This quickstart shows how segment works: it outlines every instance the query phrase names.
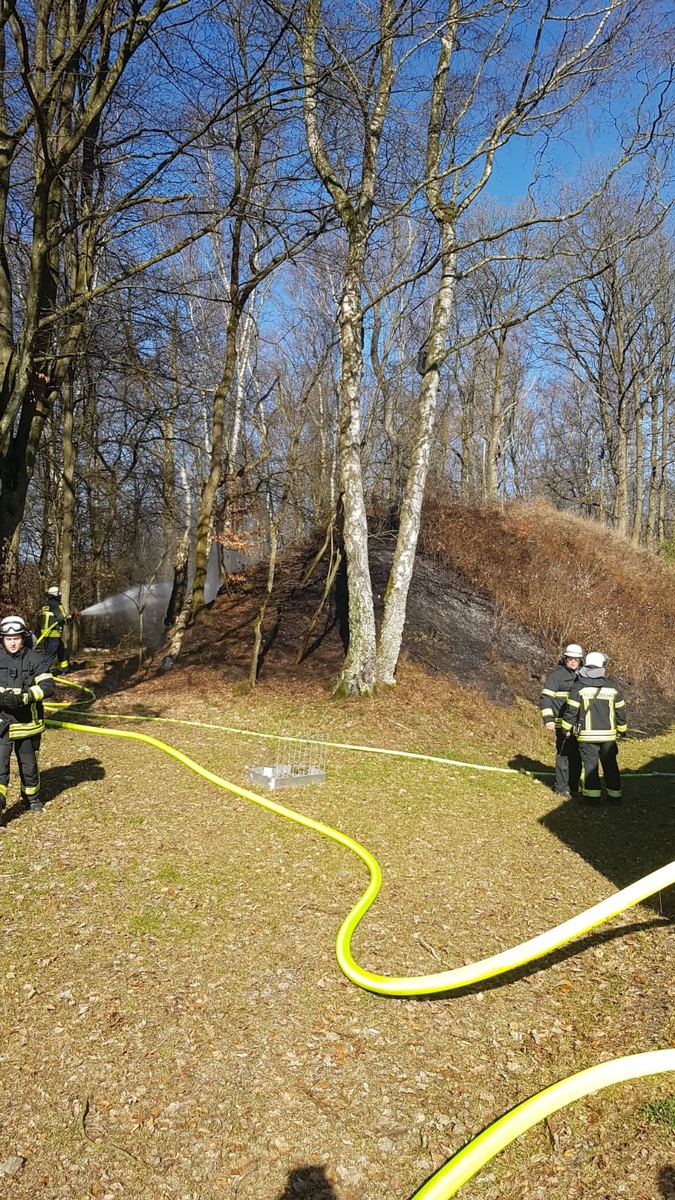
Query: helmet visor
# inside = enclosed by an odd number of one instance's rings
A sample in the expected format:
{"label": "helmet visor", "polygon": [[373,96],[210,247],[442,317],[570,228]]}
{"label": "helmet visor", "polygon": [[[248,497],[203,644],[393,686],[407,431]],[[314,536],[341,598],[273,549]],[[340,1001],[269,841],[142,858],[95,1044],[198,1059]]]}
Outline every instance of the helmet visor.
{"label": "helmet visor", "polygon": [[22,618],[15,616],[10,616],[0,621],[0,637],[23,635],[27,632],[27,628]]}

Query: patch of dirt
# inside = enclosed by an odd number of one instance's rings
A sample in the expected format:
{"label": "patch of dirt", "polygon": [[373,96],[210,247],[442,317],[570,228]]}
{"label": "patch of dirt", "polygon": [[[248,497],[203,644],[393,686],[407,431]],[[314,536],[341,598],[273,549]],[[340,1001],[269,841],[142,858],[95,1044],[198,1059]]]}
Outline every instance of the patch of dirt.
{"label": "patch of dirt", "polygon": [[[536,702],[541,676],[550,661],[546,646],[515,620],[501,620],[489,597],[472,590],[459,573],[421,556],[417,558],[410,593],[402,653],[432,673],[451,677],[468,687],[484,691],[493,701],[508,706],[520,695]],[[289,685],[314,683],[330,689],[339,675],[346,645],[346,607],[343,587],[335,587],[319,618],[302,662],[298,662],[310,621],[319,605],[325,581],[325,563],[321,565],[305,588],[299,582],[314,551],[287,556],[279,565],[272,601],[266,618],[264,649],[259,675],[262,684],[285,679]],[[218,665],[227,681],[248,679],[252,637],[251,628],[264,582],[265,567],[253,567],[232,580],[186,637],[184,654],[174,670],[187,665]],[[393,552],[390,539],[381,539],[371,547],[371,571],[377,618],[382,619],[382,603]],[[154,668],[161,662],[161,652],[152,662]]]}
{"label": "patch of dirt", "polygon": [[[471,589],[460,574],[420,555],[416,560],[410,591],[403,649],[410,658],[434,673],[450,676],[466,686],[482,690],[497,704],[511,704],[518,695],[534,700],[538,698],[541,673],[547,668],[546,647],[515,620],[501,620],[490,598]],[[392,556],[391,551],[376,547],[371,554],[371,573],[379,609],[386,589]]]}
{"label": "patch of dirt", "polygon": [[[491,596],[470,584],[461,571],[418,552],[409,595],[402,654],[433,676],[451,678],[502,706],[511,706],[519,697],[536,704],[545,672],[557,661],[559,647],[500,609]],[[344,580],[338,580],[321,612],[301,661],[307,631],[319,605],[324,587],[327,562],[323,561],[303,588],[300,581],[317,548],[310,547],[281,559],[266,620],[264,642],[259,667],[259,682],[331,690],[339,676],[347,640],[347,617]],[[233,578],[186,635],[183,655],[170,674],[194,667],[212,666],[226,682],[248,681],[253,640],[252,624],[265,583],[266,566],[260,564]],[[643,736],[665,731],[672,722],[672,704],[656,680],[638,683],[624,674],[622,678],[631,727]],[[372,540],[370,559],[376,615],[380,621],[393,550],[393,538],[385,536]],[[131,659],[115,671],[120,682],[137,677],[137,660]],[[163,660],[161,651],[145,665],[144,674],[152,674]]]}

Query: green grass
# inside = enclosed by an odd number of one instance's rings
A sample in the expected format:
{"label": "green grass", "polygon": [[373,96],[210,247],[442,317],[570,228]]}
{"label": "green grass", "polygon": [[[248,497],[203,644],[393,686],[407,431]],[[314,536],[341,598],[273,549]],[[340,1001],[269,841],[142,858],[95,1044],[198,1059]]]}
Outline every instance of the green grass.
{"label": "green grass", "polygon": [[[365,867],[343,848],[202,781],[159,752],[104,737],[95,743],[107,775],[91,792],[104,796],[110,823],[80,795],[54,798],[41,822],[21,818],[10,825],[2,840],[5,944],[0,961],[0,1071],[6,1093],[0,1154],[24,1153],[27,1165],[12,1186],[13,1200],[96,1196],[103,1171],[136,1200],[172,1200],[177,1196],[278,1200],[297,1164],[325,1163],[336,1200],[402,1200],[472,1135],[533,1092],[598,1061],[671,1043],[672,1031],[672,930],[645,904],[610,923],[605,941],[591,937],[520,975],[433,1002],[385,1001],[348,985],[334,961],[334,940],[341,921],[367,884]],[[582,910],[647,869],[650,853],[664,861],[675,838],[671,780],[631,782],[620,811],[558,804],[548,788],[532,779],[331,750],[326,785],[271,797],[363,841],[383,869],[383,892],[354,937],[353,957],[371,970],[412,975],[452,966],[523,940]],[[554,1171],[561,1195],[603,1200],[633,1171],[641,1173],[632,1195],[647,1195],[663,1163],[663,1128],[675,1129],[675,1101],[657,1103],[651,1081],[637,1081],[557,1115],[550,1130],[538,1126],[465,1187],[466,1200],[522,1200],[525,1186],[542,1195]],[[483,698],[414,676],[415,706],[405,685],[388,697],[353,705],[299,693],[296,727],[329,727],[334,740],[421,749],[478,762],[502,762],[517,750],[550,764],[553,750],[532,708],[492,709]],[[242,786],[261,749],[250,739],[166,725],[161,737]],[[208,718],[264,730],[290,724],[289,703],[260,688],[238,713],[235,694],[223,688],[222,707]],[[675,751],[673,734],[625,748],[635,768]],[[82,755],[81,734],[50,735],[49,751],[57,771]],[[84,1096],[91,1101],[85,1131],[97,1144],[69,1134]],[[177,711],[194,712],[193,692],[175,698]],[[115,1145],[151,1166],[148,1180],[135,1177],[139,1166]],[[605,1168],[594,1165],[601,1144],[608,1147]]]}
{"label": "green grass", "polygon": [[638,1111],[641,1118],[647,1122],[664,1126],[670,1130],[675,1130],[675,1096],[670,1096],[663,1099],[648,1102]]}

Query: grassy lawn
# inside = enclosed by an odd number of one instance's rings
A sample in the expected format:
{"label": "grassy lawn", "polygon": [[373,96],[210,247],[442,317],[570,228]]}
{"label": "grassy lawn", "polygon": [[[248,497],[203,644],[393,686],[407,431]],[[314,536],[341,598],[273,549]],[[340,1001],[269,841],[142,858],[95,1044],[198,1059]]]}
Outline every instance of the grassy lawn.
{"label": "grassy lawn", "polygon": [[[406,1198],[466,1140],[513,1105],[547,1084],[607,1057],[675,1045],[672,897],[631,910],[594,934],[524,971],[443,999],[387,1000],[356,990],[339,972],[332,949],[338,926],[367,883],[364,866],[344,849],[205,782],[152,748],[87,732],[51,731],[44,741],[42,768],[49,805],[41,818],[15,812],[0,842],[3,949],[0,967],[0,1165],[14,1154],[26,1160],[15,1175],[0,1178],[1,1195],[146,1200],[366,1200]],[[674,856],[673,779],[626,779],[623,807],[592,810],[557,803],[546,781],[332,749],[325,785],[280,793],[279,800],[365,843],[383,867],[384,888],[352,942],[357,962],[382,973],[427,973],[479,958],[559,923]],[[475,763],[551,765],[552,747],[530,705],[498,710],[482,697],[406,666],[397,692],[365,701],[335,701],[317,686],[289,694],[279,685],[249,692],[186,670],[106,698],[109,711],[171,715],[275,733],[324,734],[331,740],[421,751]],[[650,1200],[675,1195],[674,1080],[665,1077],[619,1086],[562,1112],[521,1139],[464,1188],[462,1199],[503,1200],[550,1196]],[[166,739],[208,768],[245,788],[247,766],[275,762],[276,742],[183,725],[115,724]],[[675,735],[622,746],[623,768],[675,770]]]}

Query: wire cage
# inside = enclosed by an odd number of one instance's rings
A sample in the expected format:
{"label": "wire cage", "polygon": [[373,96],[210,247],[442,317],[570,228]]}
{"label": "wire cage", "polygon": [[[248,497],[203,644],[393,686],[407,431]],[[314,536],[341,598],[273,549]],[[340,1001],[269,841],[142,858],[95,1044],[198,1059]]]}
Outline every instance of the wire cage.
{"label": "wire cage", "polygon": [[326,782],[327,748],[325,735],[315,735],[311,737],[279,738],[277,742],[276,759],[274,766],[250,767],[246,775],[250,781],[271,791],[280,788],[297,787]]}

